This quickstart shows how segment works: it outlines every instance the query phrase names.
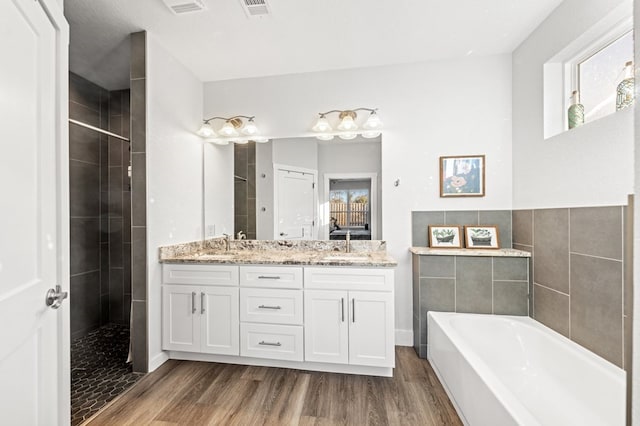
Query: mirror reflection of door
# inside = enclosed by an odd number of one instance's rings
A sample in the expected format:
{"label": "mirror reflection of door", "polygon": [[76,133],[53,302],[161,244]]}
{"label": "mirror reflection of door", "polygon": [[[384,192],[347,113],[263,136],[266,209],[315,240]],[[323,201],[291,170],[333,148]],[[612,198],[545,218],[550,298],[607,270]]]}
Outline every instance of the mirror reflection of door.
{"label": "mirror reflection of door", "polygon": [[275,239],[298,240],[308,240],[315,239],[315,218],[317,191],[316,185],[317,175],[315,171],[283,166],[277,166],[276,171],[276,184],[274,189],[275,207]]}
{"label": "mirror reflection of door", "polygon": [[329,239],[334,240],[344,240],[348,231],[352,239],[363,240],[372,240],[371,225],[371,179],[329,179]]}

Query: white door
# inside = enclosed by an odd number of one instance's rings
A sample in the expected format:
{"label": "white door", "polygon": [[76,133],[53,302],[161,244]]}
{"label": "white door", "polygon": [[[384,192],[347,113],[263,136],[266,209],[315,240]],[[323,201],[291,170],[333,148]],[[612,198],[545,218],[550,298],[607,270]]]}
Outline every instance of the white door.
{"label": "white door", "polygon": [[305,290],[304,299],[305,334],[305,361],[347,364],[349,360],[348,297],[348,293],[344,291]]}
{"label": "white door", "polygon": [[374,292],[365,292],[349,291],[350,301],[349,306],[350,310],[349,337],[349,364],[386,367],[394,367],[395,362],[394,351],[394,331],[393,326],[394,310],[393,297],[392,293]]}
{"label": "white door", "polygon": [[181,285],[163,285],[162,292],[162,319],[163,349],[192,352],[200,352],[200,324],[201,320],[198,303],[201,291],[201,287],[197,286]]}
{"label": "white door", "polygon": [[276,176],[277,181],[275,194],[276,210],[276,219],[275,239],[291,239],[307,240],[314,239],[315,226],[316,198],[315,177],[314,173],[278,169]]}
{"label": "white door", "polygon": [[200,294],[200,314],[202,318],[201,333],[201,352],[217,354],[232,355],[239,355],[239,287],[212,287],[202,287]]}
{"label": "white door", "polygon": [[[0,141],[3,153],[0,157],[0,221],[2,228],[0,243],[0,369],[0,424],[69,424],[69,302],[59,298],[50,299],[59,309],[46,306],[46,291],[59,285],[68,289],[68,221],[66,163],[67,149],[65,120],[67,96],[66,46],[68,39],[67,26],[56,1],[7,0],[0,2],[0,51],[3,57],[0,69]],[[50,8],[46,13],[42,5]]]}

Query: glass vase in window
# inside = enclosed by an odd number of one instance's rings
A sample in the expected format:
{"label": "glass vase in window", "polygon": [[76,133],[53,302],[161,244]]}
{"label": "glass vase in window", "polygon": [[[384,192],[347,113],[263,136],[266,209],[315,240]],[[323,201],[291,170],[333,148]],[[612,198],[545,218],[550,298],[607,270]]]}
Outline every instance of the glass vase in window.
{"label": "glass vase in window", "polygon": [[578,91],[573,91],[571,98],[571,104],[568,110],[568,125],[569,129],[577,127],[584,124],[585,115],[584,112],[584,106],[580,102],[580,96]]}
{"label": "glass vase in window", "polygon": [[616,107],[616,111],[623,109],[633,104],[634,100],[634,71],[633,62],[630,61],[625,64],[624,78],[617,87]]}

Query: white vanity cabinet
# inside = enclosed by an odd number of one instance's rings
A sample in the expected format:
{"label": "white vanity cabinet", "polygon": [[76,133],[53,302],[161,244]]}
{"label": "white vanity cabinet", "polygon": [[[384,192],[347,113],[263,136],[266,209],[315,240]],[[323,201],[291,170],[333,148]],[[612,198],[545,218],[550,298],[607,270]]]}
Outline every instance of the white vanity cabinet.
{"label": "white vanity cabinet", "polygon": [[239,355],[239,308],[238,266],[221,265],[168,264],[163,266],[162,317],[163,350],[230,355]]}
{"label": "white vanity cabinet", "polygon": [[305,293],[304,297],[305,337],[305,361],[381,367],[395,367],[394,343],[394,317],[393,270],[387,269],[349,268],[305,268]]}

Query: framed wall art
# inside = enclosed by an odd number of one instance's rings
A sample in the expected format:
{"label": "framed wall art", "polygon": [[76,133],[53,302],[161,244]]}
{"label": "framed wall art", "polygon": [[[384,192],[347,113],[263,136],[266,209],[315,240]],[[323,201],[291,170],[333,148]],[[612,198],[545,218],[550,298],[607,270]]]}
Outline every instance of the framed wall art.
{"label": "framed wall art", "polygon": [[429,247],[436,248],[462,248],[462,231],[460,226],[434,225],[430,225],[428,228],[428,235]]}
{"label": "framed wall art", "polygon": [[499,249],[499,239],[497,226],[484,226],[464,226],[465,234],[465,244],[468,249]]}
{"label": "framed wall art", "polygon": [[485,155],[469,155],[467,156],[458,156],[440,157],[440,197],[481,197],[485,195]]}

